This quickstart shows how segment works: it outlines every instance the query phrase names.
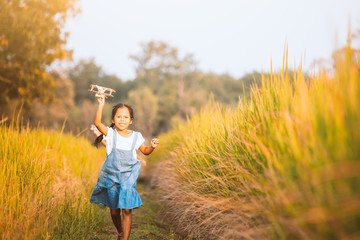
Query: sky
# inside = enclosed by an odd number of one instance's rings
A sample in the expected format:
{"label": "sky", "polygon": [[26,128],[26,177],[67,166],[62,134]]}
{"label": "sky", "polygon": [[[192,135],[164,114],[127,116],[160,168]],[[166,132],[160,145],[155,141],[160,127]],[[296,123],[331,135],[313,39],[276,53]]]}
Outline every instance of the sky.
{"label": "sky", "polygon": [[108,74],[114,74],[124,80],[134,79],[136,63],[128,57],[141,52],[141,43],[146,43],[153,40],[165,42],[169,45],[178,49],[181,57],[187,54],[193,54],[199,70],[221,74],[227,73],[237,78],[254,71],[269,71],[271,61],[275,70],[281,69],[284,47],[288,45],[289,66],[297,66],[301,63],[305,71],[312,71],[314,62],[320,59],[329,60],[334,49],[344,46],[346,43],[349,21],[352,29],[360,31],[360,0],[178,0],[134,0],[130,1],[118,0],[81,0],[81,13],[74,18],[69,19],[65,28],[70,34],[67,45],[67,49],[73,49],[74,64],[81,59],[94,58],[96,63]]}

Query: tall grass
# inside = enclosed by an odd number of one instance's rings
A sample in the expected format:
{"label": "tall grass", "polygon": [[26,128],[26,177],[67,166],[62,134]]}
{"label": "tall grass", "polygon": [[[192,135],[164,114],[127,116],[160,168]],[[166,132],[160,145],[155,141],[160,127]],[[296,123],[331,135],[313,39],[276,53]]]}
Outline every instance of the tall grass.
{"label": "tall grass", "polygon": [[0,165],[0,239],[94,239],[96,235],[95,231],[100,227],[104,217],[101,212],[97,211],[90,205],[89,200],[91,189],[95,184],[97,175],[101,164],[104,160],[104,153],[91,146],[89,142],[84,139],[53,131],[47,131],[41,128],[34,129],[26,128],[21,129],[15,125],[7,126],[3,123],[0,127],[0,154],[1,158]]}
{"label": "tall grass", "polygon": [[168,203],[169,211],[168,216],[179,228],[200,239],[360,239],[360,132],[357,127],[360,122],[360,57],[352,52],[349,45],[341,58],[336,61],[334,73],[329,73],[322,69],[317,73],[306,78],[300,66],[291,77],[288,72],[286,51],[282,70],[262,77],[262,89],[254,86],[251,91],[251,101],[239,101],[238,109],[230,109],[210,101],[209,105],[185,124],[162,137],[162,143],[152,157],[167,159],[162,169],[158,183],[164,193],[164,201]]}

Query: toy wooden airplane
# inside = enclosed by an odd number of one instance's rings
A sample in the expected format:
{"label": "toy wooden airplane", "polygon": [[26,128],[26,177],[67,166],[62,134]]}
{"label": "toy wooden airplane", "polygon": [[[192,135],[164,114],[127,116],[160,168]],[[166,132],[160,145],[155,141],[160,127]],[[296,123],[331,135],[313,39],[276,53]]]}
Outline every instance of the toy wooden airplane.
{"label": "toy wooden airplane", "polygon": [[96,93],[95,97],[100,97],[105,96],[106,99],[107,95],[109,97],[115,97],[111,94],[114,92],[116,92],[116,91],[110,88],[108,88],[96,85],[91,84],[91,89],[87,91]]}

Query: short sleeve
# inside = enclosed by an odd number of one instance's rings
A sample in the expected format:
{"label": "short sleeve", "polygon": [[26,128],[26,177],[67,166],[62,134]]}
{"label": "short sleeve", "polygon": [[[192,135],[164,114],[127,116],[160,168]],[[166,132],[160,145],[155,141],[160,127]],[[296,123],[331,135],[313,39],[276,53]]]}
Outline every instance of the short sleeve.
{"label": "short sleeve", "polygon": [[113,128],[107,127],[108,131],[107,135],[104,135],[104,138],[109,139],[113,137],[113,131],[114,133]]}
{"label": "short sleeve", "polygon": [[108,131],[107,135],[105,136],[104,134],[104,138],[106,141],[106,150],[108,156],[111,152],[113,145],[113,136],[114,132],[113,128],[107,127]]}
{"label": "short sleeve", "polygon": [[145,141],[145,140],[141,133],[139,131],[138,134],[137,139],[135,147],[136,149],[140,149],[139,148]]}

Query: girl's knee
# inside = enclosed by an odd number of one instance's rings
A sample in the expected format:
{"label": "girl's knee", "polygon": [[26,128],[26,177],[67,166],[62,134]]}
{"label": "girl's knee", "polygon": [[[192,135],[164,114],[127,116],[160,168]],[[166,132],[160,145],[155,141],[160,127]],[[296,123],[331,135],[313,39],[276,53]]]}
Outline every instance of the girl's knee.
{"label": "girl's knee", "polygon": [[132,209],[122,209],[122,213],[125,215],[131,215],[132,213]]}
{"label": "girl's knee", "polygon": [[120,209],[110,209],[111,216],[114,217],[119,217],[120,215]]}

